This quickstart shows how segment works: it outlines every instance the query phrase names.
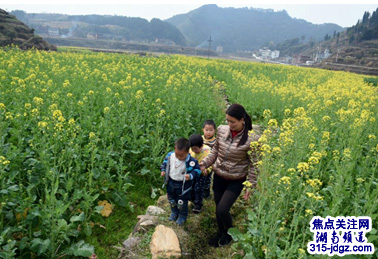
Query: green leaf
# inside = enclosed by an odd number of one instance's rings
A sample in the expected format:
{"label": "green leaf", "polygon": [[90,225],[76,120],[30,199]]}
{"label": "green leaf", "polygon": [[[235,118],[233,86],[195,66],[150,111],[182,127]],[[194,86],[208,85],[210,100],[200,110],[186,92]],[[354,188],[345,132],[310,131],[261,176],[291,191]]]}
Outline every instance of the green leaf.
{"label": "green leaf", "polygon": [[156,192],[157,189],[155,188],[151,188],[151,197],[150,195],[151,199],[155,199],[157,195]]}
{"label": "green leaf", "polygon": [[233,240],[238,241],[240,236],[242,235],[240,231],[238,229],[234,228],[230,228],[228,231],[228,233],[232,236]]}
{"label": "green leaf", "polygon": [[248,232],[255,236],[261,237],[261,233],[257,230],[256,229],[248,228]]}
{"label": "green leaf", "polygon": [[128,200],[126,194],[123,192],[119,191],[115,191],[112,193],[112,197],[115,202],[120,206],[122,207],[126,207],[127,203],[128,205]]}
{"label": "green leaf", "polygon": [[84,224],[83,231],[86,236],[91,236],[92,232],[92,226],[91,228],[90,224],[86,223],[88,224]]}
{"label": "green leaf", "polygon": [[66,220],[62,219],[59,219],[58,222],[58,231],[62,231],[62,230],[64,231],[69,228],[68,227]]}
{"label": "green leaf", "polygon": [[378,236],[376,235],[370,235],[368,238],[368,242],[370,242],[370,243],[378,239]]}
{"label": "green leaf", "polygon": [[15,192],[19,190],[19,186],[17,185],[13,185],[9,187],[8,188],[9,191],[14,191]]}
{"label": "green leaf", "polygon": [[101,173],[97,168],[94,168],[92,171],[92,172],[94,179],[98,179],[100,177]]}
{"label": "green leaf", "polygon": [[35,252],[39,255],[40,255],[47,251],[47,250],[50,246],[51,241],[50,240],[50,239],[43,240],[39,238],[38,238],[31,240],[31,247],[30,245],[31,250]]}
{"label": "green leaf", "polygon": [[242,258],[245,259],[253,259],[257,258],[254,256],[252,252],[247,254]]}
{"label": "green leaf", "polygon": [[76,222],[80,221],[81,222],[85,220],[85,214],[83,211],[81,214],[77,216],[73,216],[70,218],[70,222]]}
{"label": "green leaf", "polygon": [[141,175],[145,175],[151,172],[150,170],[143,168],[141,171]]}
{"label": "green leaf", "polygon": [[91,256],[94,252],[94,247],[86,243],[82,240],[77,243],[72,245],[70,248],[65,251],[65,254],[70,255],[78,256],[87,257]]}

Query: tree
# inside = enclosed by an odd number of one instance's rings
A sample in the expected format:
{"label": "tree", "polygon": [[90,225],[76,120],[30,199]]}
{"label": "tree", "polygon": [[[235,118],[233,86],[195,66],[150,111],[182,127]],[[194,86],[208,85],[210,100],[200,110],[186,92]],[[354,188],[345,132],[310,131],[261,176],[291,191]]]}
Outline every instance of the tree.
{"label": "tree", "polygon": [[16,38],[16,33],[13,31],[9,31],[7,34],[8,38],[9,36],[10,43],[13,43],[15,36]]}
{"label": "tree", "polygon": [[275,50],[276,48],[276,46],[274,42],[272,41],[270,41],[268,48],[271,50]]}
{"label": "tree", "polygon": [[363,24],[367,24],[367,23],[369,19],[370,13],[367,11],[366,11],[363,16],[362,23]]}
{"label": "tree", "polygon": [[355,39],[354,35],[352,35],[349,39],[349,43],[352,43]]}

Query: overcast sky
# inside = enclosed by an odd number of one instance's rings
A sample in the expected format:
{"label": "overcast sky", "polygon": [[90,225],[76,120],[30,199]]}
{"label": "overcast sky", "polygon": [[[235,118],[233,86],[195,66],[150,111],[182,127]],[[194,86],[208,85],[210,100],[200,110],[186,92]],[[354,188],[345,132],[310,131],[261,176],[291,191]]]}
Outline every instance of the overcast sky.
{"label": "overcast sky", "polygon": [[[53,1],[56,4],[45,4],[53,2],[51,1],[32,1],[37,4],[28,4],[30,1],[23,1],[13,0],[11,4],[10,1],[0,1],[0,8],[10,11],[15,10],[23,10],[29,13],[38,13],[42,12],[49,13],[78,14],[100,14],[119,15],[133,17],[141,17],[150,20],[153,18],[166,19],[178,14],[186,13],[205,4],[195,0],[190,2],[194,4],[172,4],[166,1],[160,4],[151,4],[151,1],[140,0],[137,5],[129,1],[122,1],[126,4],[117,4],[118,1],[110,0],[106,2],[109,4],[104,4],[104,1],[78,1],[68,0],[64,1],[64,5],[62,1]],[[365,11],[369,11],[371,13],[377,9],[378,4],[374,4],[374,1],[361,1],[365,4],[337,4],[337,1],[328,0],[330,1],[318,0],[316,5],[313,1],[305,1],[313,4],[295,4],[295,1],[284,1],[289,4],[283,5],[276,1],[253,1],[257,4],[222,4],[222,1],[218,1],[218,6],[223,7],[233,7],[237,8],[244,7],[248,7],[279,10],[286,10],[291,17],[303,19],[312,23],[318,24],[325,23],[335,23],[343,27],[349,27],[356,24],[357,20],[362,18]],[[243,1],[235,1],[241,3]],[[349,3],[345,0],[344,3]]]}

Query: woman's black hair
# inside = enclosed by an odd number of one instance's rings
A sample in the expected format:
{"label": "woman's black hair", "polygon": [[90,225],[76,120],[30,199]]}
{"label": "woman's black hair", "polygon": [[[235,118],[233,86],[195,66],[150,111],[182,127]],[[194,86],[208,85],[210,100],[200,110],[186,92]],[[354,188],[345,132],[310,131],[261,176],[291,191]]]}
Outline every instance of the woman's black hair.
{"label": "woman's black hair", "polygon": [[200,148],[203,146],[203,139],[201,135],[197,134],[192,134],[194,135],[191,135],[189,139],[190,145],[190,147],[196,146]]}
{"label": "woman's black hair", "polygon": [[245,126],[244,124],[244,129],[242,137],[237,146],[244,145],[248,138],[248,131],[252,130],[252,122],[251,118],[242,105],[238,104],[233,104],[227,109],[226,114],[240,120],[243,118],[244,118]]}
{"label": "woman's black hair", "polygon": [[211,125],[215,128],[213,129],[216,129],[216,125],[214,121],[212,120],[205,120],[204,124],[203,122],[203,127],[201,128],[203,128],[207,125]]}
{"label": "woman's black hair", "polygon": [[183,150],[188,152],[190,148],[190,144],[188,139],[184,138],[182,138],[178,139],[175,143],[175,147],[179,150]]}

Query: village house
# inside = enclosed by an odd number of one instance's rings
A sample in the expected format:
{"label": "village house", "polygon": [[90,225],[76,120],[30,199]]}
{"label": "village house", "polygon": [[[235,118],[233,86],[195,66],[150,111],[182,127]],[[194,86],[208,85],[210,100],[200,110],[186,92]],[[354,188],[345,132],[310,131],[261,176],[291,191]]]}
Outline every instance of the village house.
{"label": "village house", "polygon": [[48,35],[51,36],[59,36],[59,29],[57,28],[49,28],[48,31]]}

